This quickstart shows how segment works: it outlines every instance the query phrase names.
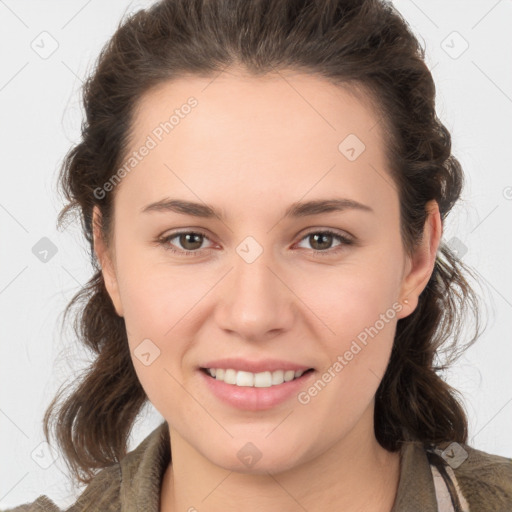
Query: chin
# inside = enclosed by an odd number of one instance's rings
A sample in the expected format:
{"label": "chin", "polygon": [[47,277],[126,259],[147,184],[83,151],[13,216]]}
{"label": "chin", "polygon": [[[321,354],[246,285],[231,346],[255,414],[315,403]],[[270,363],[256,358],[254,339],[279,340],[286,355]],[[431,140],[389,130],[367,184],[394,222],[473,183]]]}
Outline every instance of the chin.
{"label": "chin", "polygon": [[227,470],[239,473],[256,475],[259,474],[264,475],[268,473],[278,473],[286,471],[293,468],[299,463],[297,449],[296,445],[287,447],[280,446],[280,450],[266,442],[267,447],[260,449],[257,447],[257,443],[252,443],[248,441],[244,443],[237,442],[235,447],[231,448],[225,445],[221,449],[221,451],[210,455],[206,454],[212,464]]}

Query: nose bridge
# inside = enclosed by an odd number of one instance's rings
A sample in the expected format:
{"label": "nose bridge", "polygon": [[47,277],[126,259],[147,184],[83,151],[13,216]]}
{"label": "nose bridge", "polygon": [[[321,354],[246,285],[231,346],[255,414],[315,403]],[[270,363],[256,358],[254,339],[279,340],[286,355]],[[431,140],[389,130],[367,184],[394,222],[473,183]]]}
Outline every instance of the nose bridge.
{"label": "nose bridge", "polygon": [[243,296],[245,300],[253,298],[255,302],[264,305],[268,305],[276,299],[279,292],[277,289],[276,276],[270,269],[276,266],[273,256],[273,251],[271,247],[264,247],[253,236],[248,236],[237,246],[236,251],[237,255],[234,259],[234,273],[233,278],[235,282],[235,292],[239,299]]}
{"label": "nose bridge", "polygon": [[273,256],[274,252],[271,247],[263,247],[254,237],[248,236],[237,246],[233,261],[233,269],[230,273],[230,279],[222,289],[223,300],[219,301],[222,305],[222,327],[239,332],[242,336],[256,338],[264,335],[268,331],[282,328],[287,320],[290,312],[286,313],[289,303],[286,291],[287,289],[276,275],[276,262]]}

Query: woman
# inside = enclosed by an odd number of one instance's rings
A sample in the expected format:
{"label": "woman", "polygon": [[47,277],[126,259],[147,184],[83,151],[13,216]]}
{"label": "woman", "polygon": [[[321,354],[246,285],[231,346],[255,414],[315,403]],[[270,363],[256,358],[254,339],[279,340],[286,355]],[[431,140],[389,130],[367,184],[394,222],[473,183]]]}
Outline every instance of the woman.
{"label": "woman", "polygon": [[[77,328],[83,342],[98,355],[70,396],[57,395],[45,414],[45,436],[52,426],[75,479],[88,485],[70,510],[173,511],[177,510],[364,511],[512,511],[512,461],[467,446],[467,418],[454,390],[439,377],[435,359],[450,335],[461,349],[460,322],[466,308],[477,314],[476,296],[463,275],[465,268],[442,240],[443,222],[462,191],[463,169],[451,153],[451,136],[435,114],[435,87],[417,40],[391,4],[376,0],[270,1],[224,0],[163,0],[123,22],[105,49],[83,92],[86,117],[81,142],[68,153],[60,177],[69,203],[58,218],[78,210],[97,274],[67,307],[83,301]],[[127,438],[141,408],[149,400],[166,420],[133,451],[126,454]],[[46,495],[15,510],[59,510]]]}

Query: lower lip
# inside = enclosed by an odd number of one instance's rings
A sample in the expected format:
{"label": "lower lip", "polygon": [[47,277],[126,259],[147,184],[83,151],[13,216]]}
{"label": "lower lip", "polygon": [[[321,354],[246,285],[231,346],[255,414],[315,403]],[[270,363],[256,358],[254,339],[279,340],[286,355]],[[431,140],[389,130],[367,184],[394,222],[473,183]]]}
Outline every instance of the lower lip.
{"label": "lower lip", "polygon": [[303,389],[307,381],[314,375],[315,371],[309,371],[298,378],[281,384],[268,387],[259,387],[239,386],[227,384],[208,375],[202,370],[198,370],[210,390],[218,399],[234,407],[250,411],[259,411],[273,408],[289,399]]}

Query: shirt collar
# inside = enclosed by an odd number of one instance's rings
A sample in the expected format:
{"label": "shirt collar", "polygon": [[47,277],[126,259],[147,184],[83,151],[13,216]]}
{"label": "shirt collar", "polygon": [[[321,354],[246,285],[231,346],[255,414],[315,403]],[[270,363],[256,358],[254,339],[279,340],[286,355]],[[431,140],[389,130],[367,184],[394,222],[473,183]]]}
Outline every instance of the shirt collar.
{"label": "shirt collar", "polygon": [[400,474],[397,492],[394,504],[391,512],[410,512],[416,510],[420,510],[423,512],[438,512],[437,502],[432,474],[425,450],[424,445],[419,441],[409,441],[401,443],[400,454]]}
{"label": "shirt collar", "polygon": [[142,511],[153,512],[160,512],[160,495],[163,476],[171,459],[169,431],[168,423],[165,421],[156,428],[138,445],[136,449],[130,452],[121,460],[120,507],[120,512],[138,512]]}
{"label": "shirt collar", "polygon": [[[143,510],[149,512],[160,512],[160,495],[163,476],[171,460],[169,430],[169,424],[165,421],[156,428],[132,451],[127,454],[120,463],[121,472],[120,495],[121,512],[139,512]],[[423,444],[418,441],[408,441],[402,443],[400,450],[400,475],[397,493],[394,505],[391,512],[409,512],[413,510],[420,510],[424,512],[438,512],[433,480],[430,468]]]}

